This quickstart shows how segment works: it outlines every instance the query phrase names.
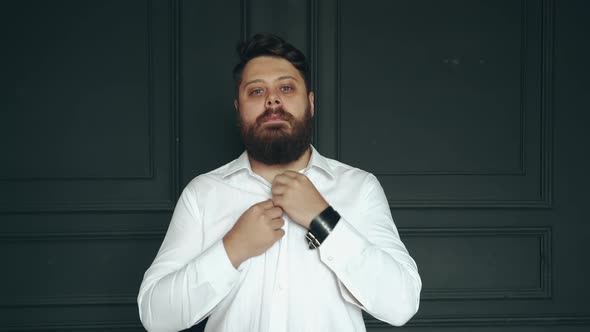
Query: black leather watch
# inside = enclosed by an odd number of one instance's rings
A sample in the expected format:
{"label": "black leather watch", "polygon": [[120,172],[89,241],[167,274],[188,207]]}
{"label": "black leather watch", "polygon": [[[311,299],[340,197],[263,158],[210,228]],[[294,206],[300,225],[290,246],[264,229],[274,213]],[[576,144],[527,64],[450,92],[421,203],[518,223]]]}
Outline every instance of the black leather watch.
{"label": "black leather watch", "polygon": [[320,246],[327,237],[332,231],[336,225],[340,221],[341,216],[330,206],[314,218],[310,224],[309,230],[306,235],[306,239],[308,243],[310,249],[314,249]]}

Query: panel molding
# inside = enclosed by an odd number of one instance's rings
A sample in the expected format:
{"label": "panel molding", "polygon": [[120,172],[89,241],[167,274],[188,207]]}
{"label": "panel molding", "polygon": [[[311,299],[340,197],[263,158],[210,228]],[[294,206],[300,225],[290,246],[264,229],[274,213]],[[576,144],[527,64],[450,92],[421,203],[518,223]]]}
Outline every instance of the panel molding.
{"label": "panel molding", "polygon": [[15,241],[20,242],[43,241],[84,241],[117,240],[123,241],[126,240],[146,240],[161,239],[166,233],[167,229],[143,229],[145,230],[133,231],[112,231],[90,231],[68,232],[14,232],[0,233],[0,241]]}
{"label": "panel molding", "polygon": [[87,294],[79,296],[70,296],[66,295],[60,296],[28,297],[20,297],[16,299],[10,299],[10,301],[0,301],[0,308],[36,307],[52,307],[75,306],[108,305],[137,305],[137,294],[133,293],[129,293],[127,294],[104,295],[102,294]]}
{"label": "panel molding", "polygon": [[[161,241],[166,233],[166,229],[147,229],[139,231],[96,231],[74,232],[62,232],[44,233],[40,232],[22,233],[4,233],[0,234],[0,241],[4,243],[9,242],[70,242],[107,241],[123,241],[136,240],[145,241],[156,240]],[[55,296],[23,296],[15,298],[8,298],[4,297],[0,298],[0,308],[31,307],[77,306],[104,305],[137,305],[137,293],[117,293],[108,295],[98,294],[63,295]]]}
{"label": "panel molding", "polygon": [[242,41],[246,41],[248,39],[250,31],[249,24],[249,10],[250,6],[249,4],[249,0],[240,0],[241,20],[240,24]]}
{"label": "panel molding", "polygon": [[[551,287],[552,283],[551,264],[551,227],[517,227],[513,228],[491,227],[489,228],[400,228],[400,233],[404,238],[419,237],[463,237],[484,236],[488,237],[501,236],[538,236],[540,241],[539,249],[542,262],[539,279],[540,283],[539,288],[529,289],[476,289],[472,288],[458,289],[423,289],[421,298],[426,301],[451,300],[498,299],[548,299],[552,297]],[[101,231],[41,233],[8,233],[0,234],[0,241],[5,242],[14,241],[18,242],[47,241],[51,242],[78,241],[86,242],[91,241],[161,240],[166,233],[166,229],[151,229],[138,231]],[[7,299],[0,299],[0,307],[29,307],[52,306],[79,306],[116,304],[121,305],[131,305],[136,303],[136,293],[120,293],[111,295],[91,294],[29,297],[30,296]]]}
{"label": "panel molding", "polygon": [[[495,326],[499,327],[506,326],[590,326],[590,315],[586,314],[571,314],[567,315],[553,314],[545,315],[522,315],[488,316],[422,317],[417,317],[409,321],[405,326],[410,327],[489,327]],[[103,321],[80,323],[36,323],[2,326],[0,328],[0,332],[5,332],[14,331],[16,332],[33,331],[117,331],[126,332],[145,331],[138,319],[133,321],[113,321],[107,322]],[[364,314],[365,324],[367,328],[390,328],[391,325]]]}
{"label": "panel molding", "polygon": [[125,202],[121,201],[115,202],[70,203],[40,204],[18,205],[18,207],[12,206],[0,205],[0,215],[5,214],[31,214],[54,213],[98,212],[140,212],[144,211],[157,212],[170,212],[174,210],[175,204],[175,200],[166,200],[150,202]]}
{"label": "panel molding", "polygon": [[[309,70],[310,90],[314,92],[314,95],[319,95],[322,93],[318,83],[319,81],[319,72],[317,68],[319,64],[319,50],[320,46],[319,39],[319,6],[318,1],[308,0],[307,6],[308,10],[309,25],[308,46],[309,51],[308,60],[310,66]],[[313,121],[312,142],[314,146],[319,146],[318,137],[319,139],[320,118],[315,116],[315,121]],[[320,108],[318,99],[314,97],[314,107],[316,110]]]}
{"label": "panel molding", "polygon": [[180,135],[180,79],[182,70],[180,58],[181,38],[181,5],[180,0],[170,0],[169,4],[171,15],[170,30],[172,35],[171,38],[172,43],[171,47],[170,66],[172,75],[171,80],[171,98],[170,102],[172,131],[171,136],[171,154],[170,158],[171,168],[171,193],[172,197],[171,204],[166,204],[167,211],[174,210],[175,199],[180,196],[182,188],[180,188],[180,160],[181,156]]}
{"label": "panel molding", "polygon": [[0,332],[19,331],[74,331],[113,331],[126,332],[145,331],[145,330],[139,321],[115,321],[109,322],[100,321],[96,322],[76,323],[42,323],[24,324],[4,326],[0,326]]}
{"label": "panel molding", "polygon": [[428,301],[451,300],[526,299],[550,299],[552,296],[552,264],[551,227],[486,227],[484,228],[400,228],[400,233],[403,238],[424,238],[433,237],[437,238],[446,237],[463,237],[467,238],[476,237],[524,237],[537,236],[539,239],[539,256],[541,260],[541,265],[539,271],[539,277],[540,283],[538,288],[504,289],[500,288],[494,289],[487,289],[467,288],[459,289],[453,288],[423,289],[421,299]]}
{"label": "panel molding", "polygon": [[553,138],[553,81],[554,77],[553,64],[554,60],[555,10],[555,0],[543,0],[542,31],[542,50],[543,54],[542,59],[541,104],[541,149],[540,153],[541,163],[541,186],[540,191],[542,199],[539,203],[540,206],[550,208],[552,205],[552,178]]}
{"label": "panel molding", "polygon": [[[396,200],[388,198],[388,202],[391,208],[495,208],[499,209],[504,208],[552,208],[552,195],[550,191],[546,192],[544,191],[540,200],[500,200],[488,199],[484,200],[480,199],[475,199],[471,200],[450,198],[445,200],[442,199],[438,200],[431,199],[427,200],[414,199],[408,200]],[[551,184],[543,182],[540,186],[541,190],[551,190]]]}
{"label": "panel molding", "polygon": [[[540,315],[516,315],[494,316],[465,316],[443,317],[435,316],[417,317],[409,321],[406,326],[411,327],[460,327],[464,326],[479,327],[504,326],[581,326],[590,325],[590,315],[586,314],[576,315],[560,315],[554,314]],[[365,314],[365,323],[367,327],[389,327],[390,325]]]}

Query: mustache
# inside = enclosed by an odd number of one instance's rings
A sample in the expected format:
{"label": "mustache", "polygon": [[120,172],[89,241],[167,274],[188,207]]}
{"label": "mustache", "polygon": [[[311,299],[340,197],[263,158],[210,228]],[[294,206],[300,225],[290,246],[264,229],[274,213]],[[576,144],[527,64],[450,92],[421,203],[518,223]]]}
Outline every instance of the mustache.
{"label": "mustache", "polygon": [[261,115],[260,114],[256,120],[257,125],[261,125],[263,123],[271,117],[275,116],[279,116],[282,119],[287,121],[291,123],[294,118],[294,116],[288,112],[283,109],[282,107],[277,107],[279,108],[271,109],[266,109]]}

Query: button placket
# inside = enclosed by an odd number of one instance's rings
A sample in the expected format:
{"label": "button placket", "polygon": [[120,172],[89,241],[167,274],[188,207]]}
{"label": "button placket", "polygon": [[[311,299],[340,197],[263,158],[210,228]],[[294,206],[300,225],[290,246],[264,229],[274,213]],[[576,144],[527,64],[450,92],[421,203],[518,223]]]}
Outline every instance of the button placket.
{"label": "button placket", "polygon": [[290,221],[286,214],[283,218],[285,222],[283,229],[285,231],[285,235],[277,243],[277,264],[275,272],[274,285],[272,295],[272,306],[270,309],[269,331],[286,331],[287,327],[287,313],[288,309],[287,296],[287,283],[286,276],[287,264],[288,236],[290,235],[289,228]]}

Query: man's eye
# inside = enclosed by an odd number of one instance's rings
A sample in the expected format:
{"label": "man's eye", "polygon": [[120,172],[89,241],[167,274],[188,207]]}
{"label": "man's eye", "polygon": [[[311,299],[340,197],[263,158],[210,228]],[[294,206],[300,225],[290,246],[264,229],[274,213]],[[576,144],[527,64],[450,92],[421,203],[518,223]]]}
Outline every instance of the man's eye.
{"label": "man's eye", "polygon": [[285,86],[281,87],[281,90],[284,92],[289,92],[293,90],[294,89],[290,86]]}
{"label": "man's eye", "polygon": [[250,92],[250,95],[258,95],[262,94],[263,90],[259,88],[254,88],[256,89],[252,89]]}

